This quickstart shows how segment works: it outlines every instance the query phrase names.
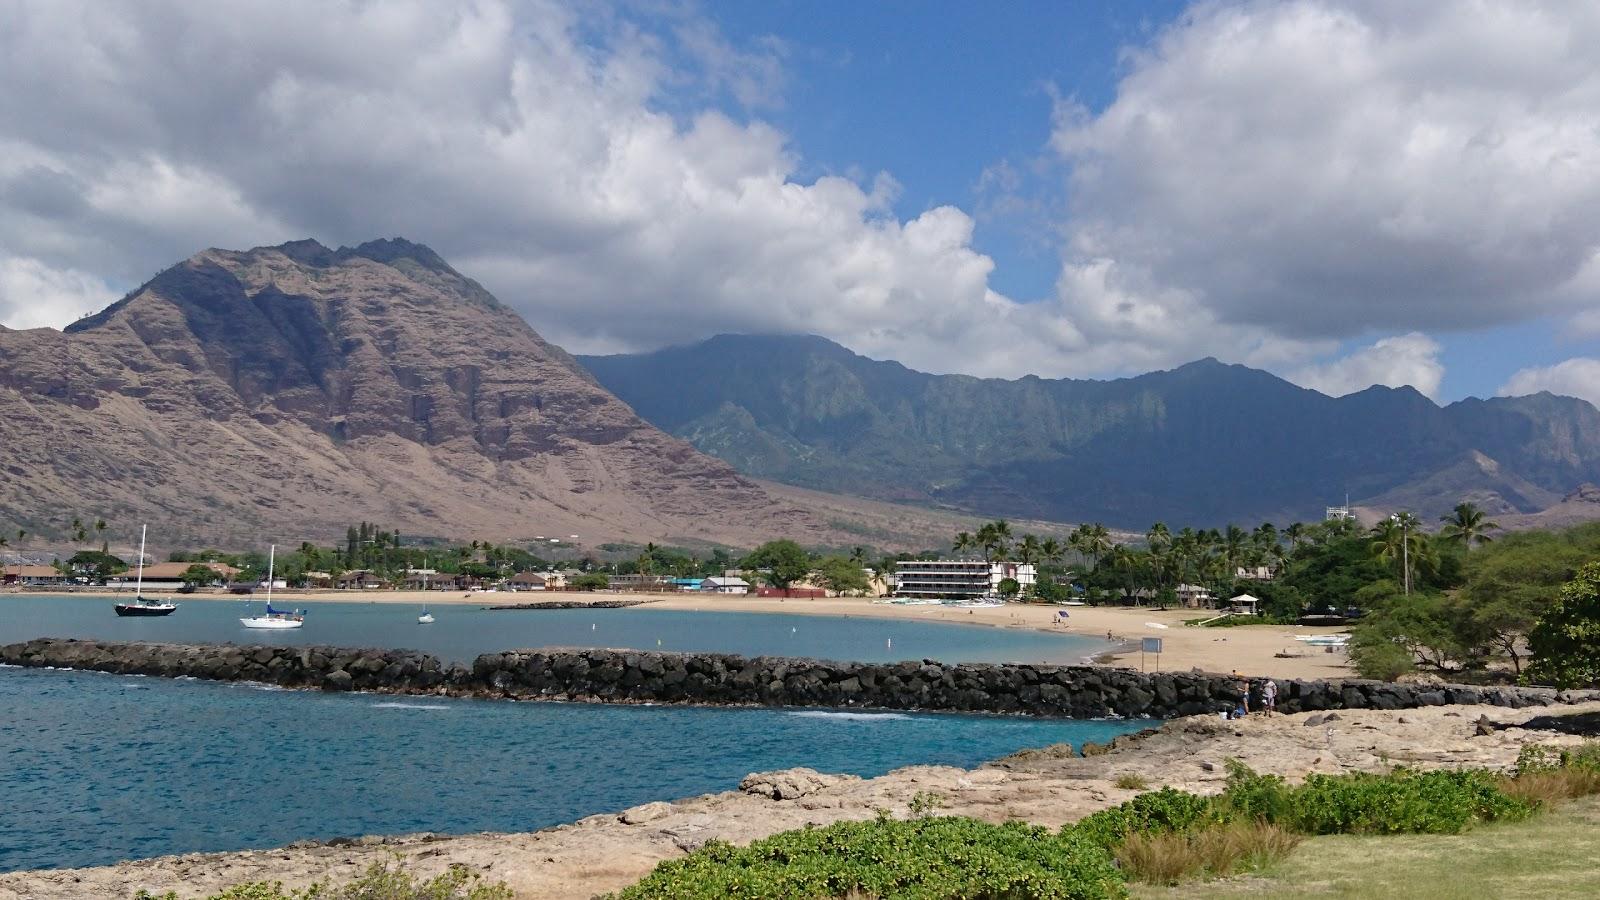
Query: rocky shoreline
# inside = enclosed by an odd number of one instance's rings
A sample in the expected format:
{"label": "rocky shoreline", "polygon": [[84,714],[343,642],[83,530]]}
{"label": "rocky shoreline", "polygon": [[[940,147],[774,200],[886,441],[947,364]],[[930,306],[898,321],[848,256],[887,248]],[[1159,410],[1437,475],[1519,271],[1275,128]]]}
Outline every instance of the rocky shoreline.
{"label": "rocky shoreline", "polygon": [[[175,644],[42,638],[0,647],[0,664],[227,681],[254,681],[292,688],[522,700],[745,706],[864,708],[1036,715],[1077,718],[1124,717],[1172,718],[1229,711],[1239,703],[1245,685],[1255,709],[1264,680],[1204,673],[1148,673],[1104,667],[1009,664],[947,664],[929,660],[877,664],[707,653],[673,653],[599,649],[506,651],[479,655],[470,667],[411,650]],[[1320,681],[1279,679],[1278,709],[1283,713],[1352,709],[1409,709],[1462,704],[1517,708],[1600,700],[1600,692],[1563,692],[1542,688],[1396,684],[1355,679]]]}
{"label": "rocky shoreline", "polygon": [[[941,815],[965,815],[993,822],[1020,820],[1053,827],[1129,799],[1142,789],[1123,786],[1134,783],[1212,794],[1223,787],[1227,759],[1238,759],[1256,770],[1298,780],[1308,774],[1387,770],[1393,766],[1508,768],[1525,744],[1569,745],[1583,740],[1553,726],[1547,709],[1449,706],[1400,711],[1367,710],[1256,717],[1225,722],[1211,715],[1175,720],[1081,756],[1063,746],[1020,752],[973,769],[916,765],[868,779],[798,769],[748,775],[735,790],[609,812],[537,832],[451,836],[428,834],[299,842],[279,849],[169,856],[96,868],[0,873],[0,900],[125,900],[141,889],[188,898],[207,896],[244,881],[267,880],[298,888],[324,878],[348,881],[374,862],[398,856],[418,874],[434,875],[457,863],[509,884],[518,900],[590,897],[626,886],[643,876],[659,861],[676,858],[712,839],[743,843],[785,830],[887,814],[903,817],[933,796]],[[1560,709],[1561,713],[1600,716],[1600,701]]]}

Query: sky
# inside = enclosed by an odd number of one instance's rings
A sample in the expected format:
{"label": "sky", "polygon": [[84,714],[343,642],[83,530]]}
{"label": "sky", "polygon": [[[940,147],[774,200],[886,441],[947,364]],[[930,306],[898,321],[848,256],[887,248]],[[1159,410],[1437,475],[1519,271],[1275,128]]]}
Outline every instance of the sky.
{"label": "sky", "polygon": [[1040,2],[569,0],[319,2],[0,0],[0,304],[0,325],[61,328],[205,247],[247,248],[311,236],[331,246],[397,235],[428,244],[520,312],[546,337],[577,353],[642,351],[725,332],[822,334],[866,355],[930,371],[1005,377],[1116,377],[1213,357],[1263,368],[1330,395],[1405,383],[1440,401],[1547,390],[1600,402],[1600,29],[1600,5],[1526,1]]}

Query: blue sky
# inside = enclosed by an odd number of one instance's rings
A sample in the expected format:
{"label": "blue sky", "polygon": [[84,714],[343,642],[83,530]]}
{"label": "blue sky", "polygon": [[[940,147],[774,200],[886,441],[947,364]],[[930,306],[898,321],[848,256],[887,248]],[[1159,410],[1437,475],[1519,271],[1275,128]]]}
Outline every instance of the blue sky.
{"label": "blue sky", "polygon": [[[983,206],[982,174],[996,165],[1009,165],[1045,206],[1059,211],[1066,195],[1058,180],[1035,173],[1060,173],[1047,152],[1055,97],[1068,96],[1097,111],[1112,102],[1125,67],[1122,54],[1144,45],[1186,10],[1186,2],[1017,2],[1013,3],[905,2],[825,4],[780,0],[769,3],[716,3],[709,8],[731,37],[750,43],[771,35],[784,41],[786,82],[781,103],[760,113],[783,126],[805,157],[801,178],[833,172],[890,171],[903,187],[894,209],[902,219],[948,202],[976,211]],[[1437,396],[1442,401],[1493,395],[1512,371],[1550,365],[1581,352],[1595,352],[1600,344],[1563,335],[1561,322],[1540,318],[1519,324],[1436,335],[1445,372]],[[1042,222],[1032,216],[982,216],[972,245],[995,259],[994,287],[1015,299],[1028,303],[1050,295],[1061,265],[1055,241],[1040,235]],[[1342,340],[1338,353],[1353,352],[1371,336]]]}
{"label": "blue sky", "polygon": [[[949,202],[974,211],[981,205],[983,172],[1004,163],[1021,175],[1054,165],[1046,158],[1054,98],[1062,94],[1099,109],[1114,97],[1122,48],[1145,41],[1187,5],[1174,2],[1025,2],[990,4],[949,2],[813,3],[783,0],[767,3],[724,3],[710,7],[730,36],[750,43],[774,35],[786,44],[786,84],[781,104],[760,113],[783,126],[805,156],[801,178],[833,172],[890,172],[903,188],[894,208],[902,219]],[[1049,295],[1060,265],[1054,242],[1028,231],[1039,223],[993,218],[978,231],[974,245],[1000,262],[992,281],[1000,291],[1023,301]],[[1047,178],[1027,178],[1045,204],[1060,205],[1062,191]]]}
{"label": "blue sky", "polygon": [[524,314],[543,335],[578,353],[642,351],[726,332],[819,333],[862,353],[929,371],[993,376],[1116,377],[1210,356],[1263,368],[1329,394],[1410,383],[1437,399],[1550,390],[1600,401],[1600,26],[1600,8],[1538,0],[1480,0],[1475,4],[1391,4],[1354,0],[1212,0],[1204,3],[696,2],[685,0],[286,1],[270,8],[241,0],[180,0],[154,7],[71,0],[0,0],[0,149],[0,325],[59,327],[114,300],[156,271],[207,246],[243,248],[311,236],[333,246],[398,234],[428,244]]}

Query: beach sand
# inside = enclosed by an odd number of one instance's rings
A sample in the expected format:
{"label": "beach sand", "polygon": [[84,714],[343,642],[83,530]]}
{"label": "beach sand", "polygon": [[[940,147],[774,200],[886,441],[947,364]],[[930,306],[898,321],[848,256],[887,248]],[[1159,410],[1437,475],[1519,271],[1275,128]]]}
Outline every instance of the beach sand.
{"label": "beach sand", "polygon": [[[1022,604],[969,609],[876,603],[866,598],[761,598],[750,596],[683,594],[636,594],[616,592],[303,591],[290,590],[273,593],[286,605],[307,602],[334,602],[489,606],[552,601],[582,603],[637,599],[656,609],[863,617],[1038,630],[1107,640],[1123,648],[1098,662],[1153,671],[1202,671],[1306,679],[1353,677],[1345,652],[1306,647],[1296,636],[1339,633],[1337,628],[1268,625],[1209,628],[1187,626],[1182,623],[1211,615],[1205,611],[1112,607],[1068,607]],[[1164,651],[1159,655],[1141,654],[1137,647],[1142,637],[1161,637]],[[241,599],[223,592],[179,595],[180,602]],[[101,596],[99,592],[72,592],[69,596]],[[1057,621],[1061,611],[1069,613],[1065,621]]]}

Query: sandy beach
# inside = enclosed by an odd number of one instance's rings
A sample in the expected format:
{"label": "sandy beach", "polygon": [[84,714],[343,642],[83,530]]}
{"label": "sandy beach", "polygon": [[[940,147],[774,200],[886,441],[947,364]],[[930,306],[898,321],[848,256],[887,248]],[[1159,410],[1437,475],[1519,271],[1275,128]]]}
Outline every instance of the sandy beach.
{"label": "sandy beach", "polygon": [[[1267,625],[1207,629],[1183,624],[1208,615],[1204,611],[1113,607],[1067,607],[1018,604],[970,609],[878,603],[866,598],[786,599],[720,595],[545,592],[289,591],[274,592],[286,604],[325,602],[491,606],[551,601],[581,604],[621,600],[642,600],[657,609],[861,617],[1029,629],[1109,640],[1125,648],[1100,662],[1150,670],[1192,670],[1306,679],[1348,677],[1352,674],[1344,654],[1306,646],[1295,637],[1340,632],[1338,628]],[[239,596],[220,593],[198,593],[179,597],[180,602],[239,601]],[[1160,637],[1164,643],[1161,655],[1141,654],[1136,646],[1143,637]],[[116,592],[72,592],[63,596],[127,596]]]}

